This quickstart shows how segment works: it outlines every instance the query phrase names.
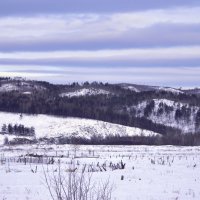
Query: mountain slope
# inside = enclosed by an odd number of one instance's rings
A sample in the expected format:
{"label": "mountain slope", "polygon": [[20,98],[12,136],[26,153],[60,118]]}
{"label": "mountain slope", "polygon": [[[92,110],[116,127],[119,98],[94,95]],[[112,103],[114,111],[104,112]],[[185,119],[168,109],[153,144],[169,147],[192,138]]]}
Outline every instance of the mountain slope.
{"label": "mountain slope", "polygon": [[124,89],[136,92],[142,92],[155,91],[160,92],[158,91],[163,91],[176,94],[182,94],[187,91],[185,90],[183,90],[170,87],[166,87],[154,86],[143,85],[131,84],[123,83],[118,85],[120,86],[120,87]]}
{"label": "mountain slope", "polygon": [[[199,107],[190,105],[185,103],[181,103],[170,100],[164,99],[154,99],[150,101],[144,101],[135,106],[131,107],[136,111],[136,116],[141,117],[145,117],[153,122],[157,124],[164,124],[167,126],[169,126],[180,129],[185,133],[191,132],[193,133],[200,130],[198,129],[196,123],[197,115],[199,112]],[[131,108],[129,108],[129,112],[131,112]]]}
{"label": "mountain slope", "polygon": [[29,94],[33,92],[34,90],[38,91],[42,91],[46,89],[47,88],[40,83],[41,82],[34,81],[30,81],[23,79],[5,79],[0,81],[0,92],[8,92],[17,91],[25,94]]}

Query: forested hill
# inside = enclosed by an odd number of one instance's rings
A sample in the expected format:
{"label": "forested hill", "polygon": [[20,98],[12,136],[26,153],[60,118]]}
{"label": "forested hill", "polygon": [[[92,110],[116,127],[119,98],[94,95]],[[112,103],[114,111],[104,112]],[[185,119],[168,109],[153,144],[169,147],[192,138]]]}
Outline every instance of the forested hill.
{"label": "forested hill", "polygon": [[183,133],[200,133],[200,91],[198,88],[187,90],[185,90],[167,87],[147,86],[131,84],[106,84],[94,82],[90,83],[86,82],[82,84],[76,83],[65,85],[54,85],[47,82],[35,81],[31,81],[19,78],[15,79],[5,78],[0,78],[0,111],[35,114],[45,114],[95,119],[133,127],[137,127],[157,132],[162,134]]}

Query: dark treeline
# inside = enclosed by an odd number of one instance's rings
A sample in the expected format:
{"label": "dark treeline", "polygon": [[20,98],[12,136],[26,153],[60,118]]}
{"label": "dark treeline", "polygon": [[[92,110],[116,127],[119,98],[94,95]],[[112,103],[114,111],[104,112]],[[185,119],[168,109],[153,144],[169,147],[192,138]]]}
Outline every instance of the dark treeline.
{"label": "dark treeline", "polygon": [[5,144],[9,145],[30,144],[38,144],[42,142],[42,143],[51,144],[57,144],[61,145],[65,144],[82,145],[167,145],[188,146],[199,146],[200,144],[200,134],[198,133],[196,134],[170,134],[163,136],[108,136],[104,138],[102,137],[95,137],[95,136],[90,139],[82,138],[70,137],[48,138],[41,138],[37,140],[36,139],[16,138],[10,141],[5,142]]}
{"label": "dark treeline", "polygon": [[[130,136],[124,137],[108,137],[104,139],[100,143],[107,145],[168,145],[187,146],[199,146],[200,144],[200,134],[171,134],[169,135],[165,135],[161,137],[159,136],[138,136],[128,137]],[[95,139],[94,144],[97,143],[99,143]]]}
{"label": "dark treeline", "polygon": [[6,134],[20,136],[35,136],[35,131],[34,127],[25,127],[24,125],[18,124],[20,125],[16,124],[14,125],[10,124],[6,125],[7,124],[3,124],[2,128],[1,132],[2,130],[1,134]]}
{"label": "dark treeline", "polygon": [[200,134],[169,134],[171,135],[159,136],[109,136],[104,138],[102,137],[95,137],[95,136],[90,139],[80,138],[70,137],[50,138],[42,138],[37,142],[45,142],[49,144],[59,144],[63,145],[64,144],[85,145],[167,145],[188,146],[199,146],[200,144]]}

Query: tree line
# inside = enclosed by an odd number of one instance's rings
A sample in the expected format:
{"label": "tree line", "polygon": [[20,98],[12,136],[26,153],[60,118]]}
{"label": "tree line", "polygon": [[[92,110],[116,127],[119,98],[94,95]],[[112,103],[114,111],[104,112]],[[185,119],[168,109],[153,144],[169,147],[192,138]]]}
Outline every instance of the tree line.
{"label": "tree line", "polygon": [[24,125],[18,124],[20,125],[16,124],[14,125],[10,124],[6,125],[7,124],[3,124],[1,132],[1,134],[6,134],[20,136],[35,136],[35,131],[34,127],[25,127]]}

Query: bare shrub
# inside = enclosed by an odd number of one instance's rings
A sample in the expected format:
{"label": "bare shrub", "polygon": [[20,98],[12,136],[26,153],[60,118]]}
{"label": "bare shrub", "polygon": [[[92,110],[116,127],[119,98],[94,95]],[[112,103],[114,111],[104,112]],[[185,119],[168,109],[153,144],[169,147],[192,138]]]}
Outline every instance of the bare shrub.
{"label": "bare shrub", "polygon": [[102,182],[97,183],[93,181],[92,177],[93,173],[87,173],[85,170],[86,167],[83,168],[82,171],[79,171],[75,168],[66,172],[61,171],[61,167],[59,163],[58,169],[53,171],[52,174],[49,172],[44,171],[45,183],[47,187],[52,200],[111,200],[112,198],[112,194],[113,186],[111,185],[109,180]]}

